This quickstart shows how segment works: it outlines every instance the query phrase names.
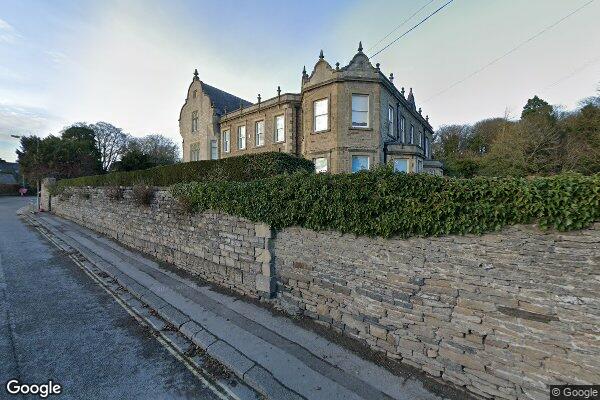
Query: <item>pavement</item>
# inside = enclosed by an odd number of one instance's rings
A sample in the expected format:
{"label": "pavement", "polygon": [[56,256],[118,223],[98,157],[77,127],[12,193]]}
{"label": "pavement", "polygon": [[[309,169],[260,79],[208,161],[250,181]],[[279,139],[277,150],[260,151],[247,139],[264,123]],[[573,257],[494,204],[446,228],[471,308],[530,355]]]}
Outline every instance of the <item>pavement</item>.
{"label": "pavement", "polygon": [[166,345],[161,345],[160,336],[133,316],[108,292],[75,263],[68,254],[58,249],[16,215],[15,210],[29,202],[32,198],[0,197],[0,386],[0,399],[20,398],[7,393],[6,384],[11,378],[30,384],[45,384],[50,380],[62,386],[61,399],[222,399],[240,398],[257,399],[257,394],[245,386],[247,391],[238,396],[228,392],[218,380],[203,376]]}
{"label": "pavement", "polygon": [[121,288],[113,291],[125,293],[125,302],[130,303],[132,308],[142,313],[146,310],[146,317],[150,324],[163,331],[166,323],[180,340],[194,343],[199,351],[211,357],[230,371],[245,384],[269,399],[325,399],[329,400],[388,399],[419,399],[428,400],[447,398],[433,392],[414,376],[400,377],[311,331],[300,327],[288,318],[248,301],[213,290],[211,286],[182,275],[146,256],[130,250],[95,232],[49,213],[40,213],[27,218],[65,253],[76,254],[93,274],[105,282],[112,282]]}

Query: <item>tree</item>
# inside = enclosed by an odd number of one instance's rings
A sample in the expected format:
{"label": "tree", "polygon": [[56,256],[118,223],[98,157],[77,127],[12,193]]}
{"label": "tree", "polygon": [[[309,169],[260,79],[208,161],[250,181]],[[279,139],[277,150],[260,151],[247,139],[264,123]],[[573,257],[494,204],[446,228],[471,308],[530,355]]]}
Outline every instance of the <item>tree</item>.
{"label": "tree", "polygon": [[76,177],[101,173],[102,171],[99,152],[96,146],[94,133],[91,129],[80,126],[72,126],[63,131],[60,137],[50,135],[42,139],[36,136],[25,136],[21,138],[21,147],[17,152],[20,169],[28,181],[37,181],[49,175],[59,179]]}
{"label": "tree", "polygon": [[98,122],[89,126],[95,132],[97,145],[101,156],[102,167],[104,171],[108,171],[113,163],[118,160],[121,155],[125,152],[129,138],[127,134],[123,132],[121,128],[118,128],[107,122]]}
{"label": "tree", "polygon": [[523,109],[521,116],[522,119],[534,115],[551,116],[553,113],[553,109],[551,105],[545,101],[541,99],[537,95],[530,99],[529,99]]}
{"label": "tree", "polygon": [[153,134],[138,138],[132,138],[128,146],[131,150],[134,148],[149,156],[151,161],[155,165],[168,165],[177,163],[179,160],[179,147],[170,138],[157,134]]}
{"label": "tree", "polygon": [[112,163],[112,171],[131,171],[136,170],[147,169],[156,166],[156,164],[152,162],[150,156],[144,153],[136,148],[132,148],[127,151],[122,157],[119,161]]}

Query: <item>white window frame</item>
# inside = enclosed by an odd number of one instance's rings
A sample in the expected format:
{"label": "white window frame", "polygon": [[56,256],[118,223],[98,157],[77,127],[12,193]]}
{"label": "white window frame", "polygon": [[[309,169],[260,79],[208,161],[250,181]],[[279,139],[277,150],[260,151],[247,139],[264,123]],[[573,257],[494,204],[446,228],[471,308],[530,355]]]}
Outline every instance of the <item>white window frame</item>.
{"label": "white window frame", "polygon": [[394,107],[391,105],[389,105],[388,110],[388,134],[392,137],[394,137]]}
{"label": "white window frame", "polygon": [[[329,99],[328,97],[316,100],[313,103],[313,132],[317,133],[322,132],[329,130]],[[325,116],[325,128],[317,130],[317,118]],[[325,101],[325,113],[317,114],[317,104]]]}
{"label": "white window frame", "polygon": [[[219,147],[218,146],[217,140],[210,140],[209,144],[210,146],[210,159],[213,160],[218,160],[219,155],[218,154]],[[213,148],[215,152],[214,156],[213,154]],[[213,145],[214,143],[214,147]]]}
{"label": "white window frame", "polygon": [[223,141],[223,150],[225,153],[229,153],[231,149],[230,140],[230,131],[229,129],[223,131],[222,139]]}
{"label": "white window frame", "polygon": [[243,150],[246,149],[246,125],[240,125],[242,126],[238,126],[237,131],[238,129],[238,134],[237,145],[239,150]]}
{"label": "white window frame", "polygon": [[[318,157],[313,159],[313,163],[315,164],[315,172],[317,173],[321,173],[328,172],[328,159],[325,157]],[[319,160],[324,160],[325,166],[324,164],[324,169],[322,168],[318,168],[317,161]]]}
{"label": "white window frame", "polygon": [[406,120],[404,116],[400,115],[400,130],[399,134],[401,135],[401,142],[404,143],[405,143],[406,139],[405,134],[405,128]]}
{"label": "white window frame", "polygon": [[[255,147],[261,147],[265,145],[265,137],[264,133],[265,125],[265,120],[255,121]],[[262,125],[262,129],[259,133],[259,129],[258,129],[260,125]]]}
{"label": "white window frame", "polygon": [[366,169],[363,169],[355,171],[353,169],[354,162],[353,162],[355,158],[361,157],[362,158],[366,158],[367,160],[367,166],[366,170],[370,170],[371,165],[370,160],[370,156],[366,155],[356,154],[358,155],[352,155],[351,158],[351,172],[354,173],[359,172],[364,170]]}
{"label": "white window frame", "polygon": [[[285,142],[285,117],[282,113],[282,115],[279,115],[275,116],[274,125],[274,142],[279,143]],[[278,121],[280,120],[282,121],[282,125],[281,130],[278,126]]]}
{"label": "white window frame", "polygon": [[[351,124],[352,128],[364,129],[368,129],[370,126],[370,95],[366,94],[353,93],[351,97]],[[353,117],[355,112],[360,113],[366,113],[366,125],[356,125]],[[366,97],[366,101],[367,109],[365,110],[361,110],[355,109],[354,98],[364,98]]]}

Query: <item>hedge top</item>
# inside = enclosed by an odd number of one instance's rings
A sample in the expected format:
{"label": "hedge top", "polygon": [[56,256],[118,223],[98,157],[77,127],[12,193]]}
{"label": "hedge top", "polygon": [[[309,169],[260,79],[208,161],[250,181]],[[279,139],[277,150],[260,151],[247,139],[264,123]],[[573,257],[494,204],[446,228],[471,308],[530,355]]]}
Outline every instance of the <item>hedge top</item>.
{"label": "hedge top", "polygon": [[271,152],[251,155],[245,155],[217,160],[210,160],[189,162],[166,166],[160,166],[148,169],[124,172],[119,172],[61,180],[57,184],[58,189],[73,186],[131,186],[137,184],[143,184],[153,186],[168,186],[176,183],[196,181],[247,181],[269,177],[281,174],[302,171],[314,172],[314,166],[311,161],[284,153]]}
{"label": "hedge top", "polygon": [[565,230],[581,229],[600,219],[600,174],[589,176],[566,174],[551,177],[525,178],[487,178],[457,179],[436,177],[424,174],[408,175],[385,168],[373,171],[340,175],[298,173],[293,175],[285,175],[249,182],[197,182],[177,184],[170,191],[191,211],[214,210],[266,223],[277,229],[292,226],[299,226],[315,230],[333,230],[360,235],[389,237],[394,236],[422,236],[473,233],[477,234],[497,230],[507,225],[536,223],[542,228]]}

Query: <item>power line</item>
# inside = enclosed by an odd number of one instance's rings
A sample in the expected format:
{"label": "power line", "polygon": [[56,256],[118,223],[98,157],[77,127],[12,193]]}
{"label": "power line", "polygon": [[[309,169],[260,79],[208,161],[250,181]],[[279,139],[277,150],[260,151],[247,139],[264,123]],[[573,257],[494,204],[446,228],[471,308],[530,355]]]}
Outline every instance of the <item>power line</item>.
{"label": "power line", "polygon": [[589,1],[573,11],[540,31],[519,44],[500,56],[496,58],[470,74],[464,78],[460,80],[455,82],[451,85],[441,91],[438,92],[432,96],[423,101],[426,102],[444,93],[474,76],[478,74],[492,65],[509,55],[516,51],[522,47],[526,44],[532,41],[559,24],[585,7],[592,3],[594,0]]}
{"label": "power line", "polygon": [[586,62],[574,70],[569,74],[565,76],[551,84],[541,89],[543,91],[553,87],[567,80],[583,71],[592,65],[600,61],[600,56]]}
{"label": "power line", "polygon": [[409,21],[416,15],[418,14],[425,8],[435,0],[431,0],[428,2],[420,8],[414,13],[402,22],[401,24],[396,27],[385,36],[376,43],[368,50],[369,52],[375,48],[383,41],[396,31],[403,26]]}
{"label": "power line", "polygon": [[376,56],[388,48],[393,44],[412,31],[429,19],[431,17],[440,11],[448,5],[453,2],[453,0],[449,0],[449,1],[430,14],[422,20],[417,24],[412,27],[397,38],[381,49],[374,54],[369,57],[372,58]]}

